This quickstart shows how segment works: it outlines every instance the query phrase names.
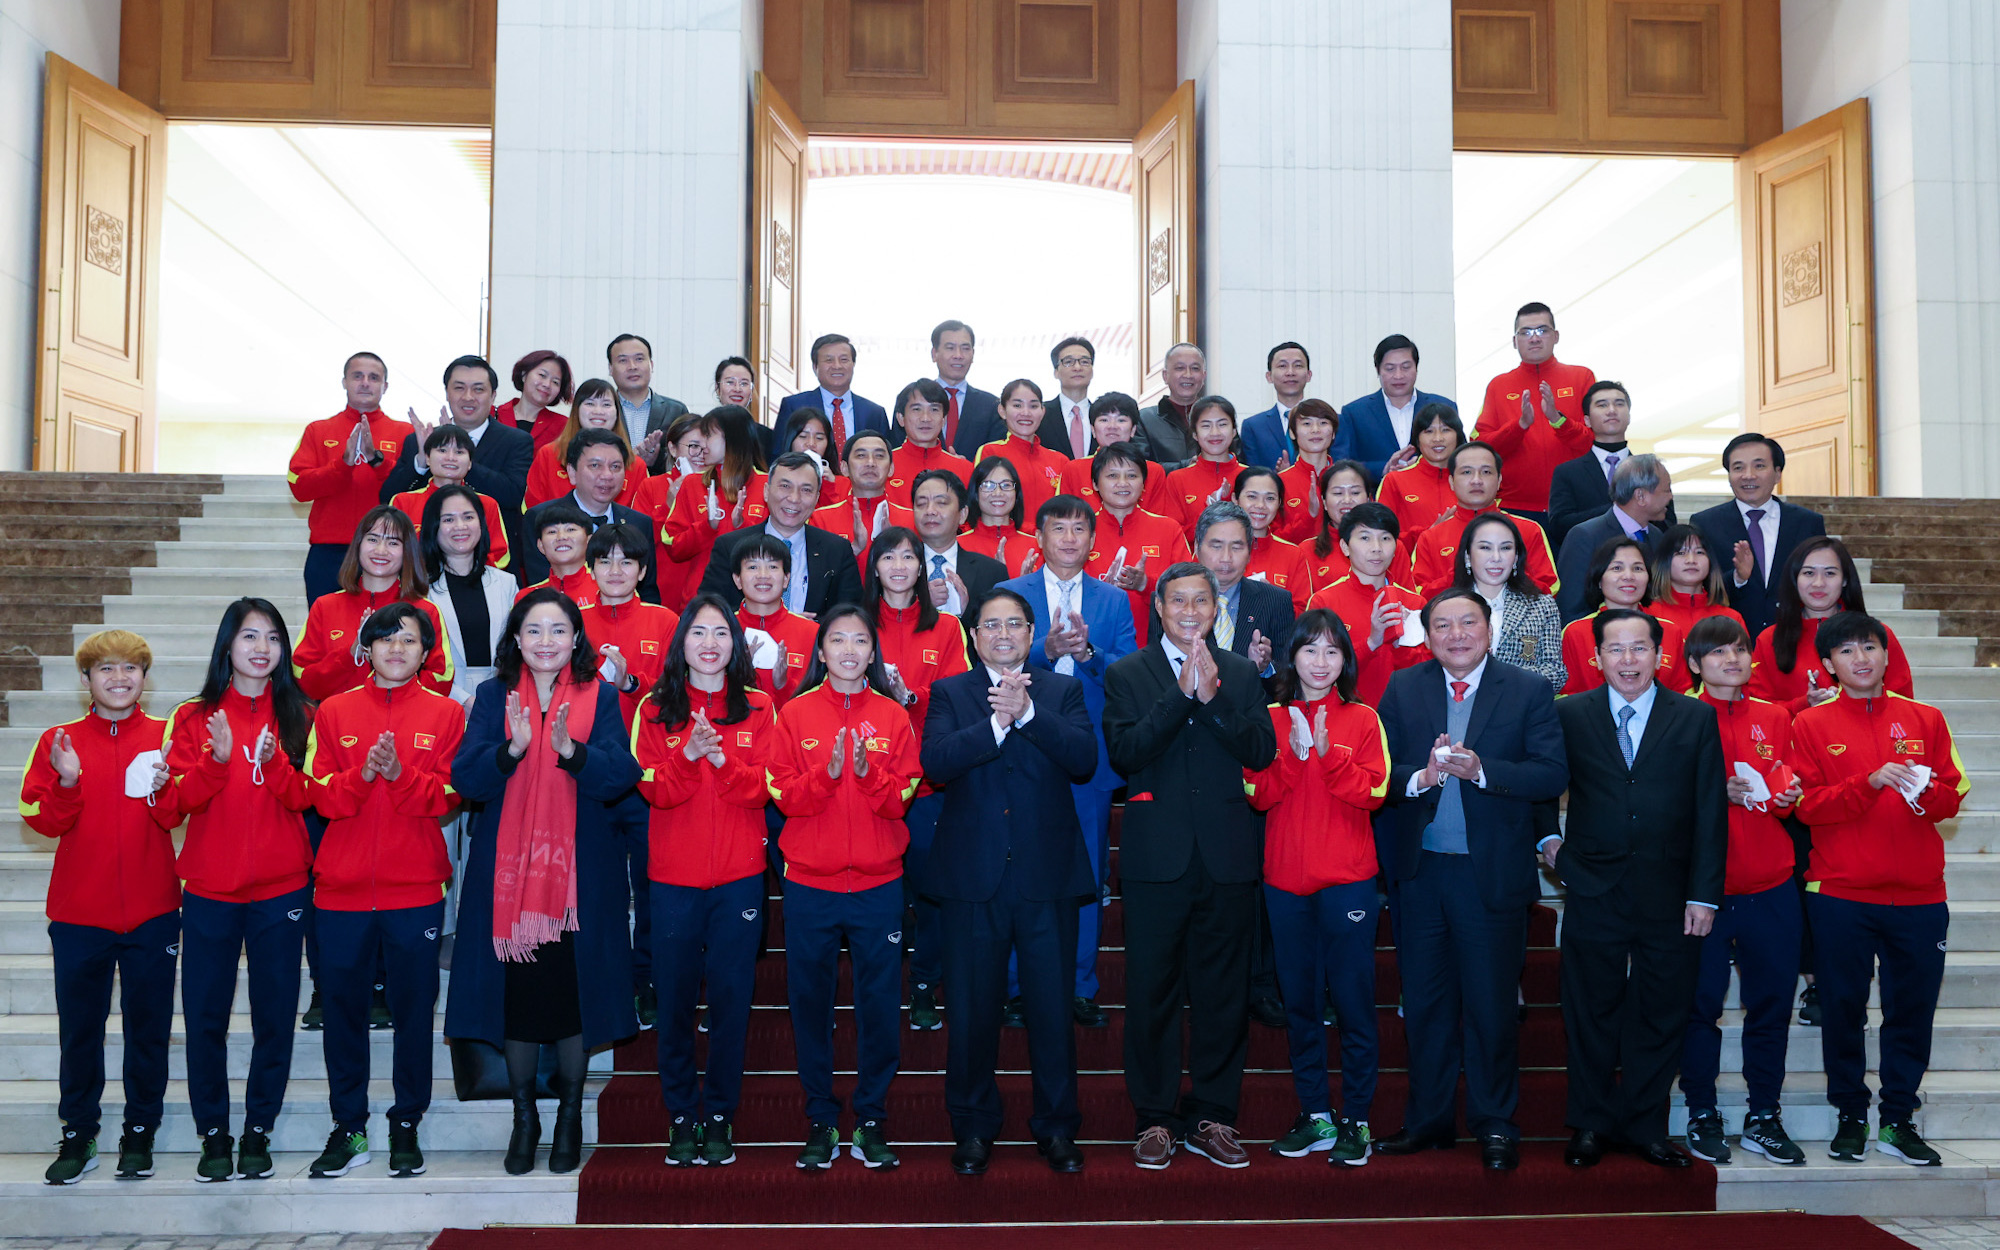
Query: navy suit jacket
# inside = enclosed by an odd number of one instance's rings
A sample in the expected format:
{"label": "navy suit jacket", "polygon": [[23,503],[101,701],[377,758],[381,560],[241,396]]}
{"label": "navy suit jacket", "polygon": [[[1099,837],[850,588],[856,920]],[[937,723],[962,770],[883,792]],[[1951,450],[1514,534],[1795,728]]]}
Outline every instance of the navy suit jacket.
{"label": "navy suit jacket", "polygon": [[[1573,526],[1565,538],[1557,558],[1558,585],[1556,598],[1563,622],[1567,624],[1586,615],[1587,574],[1596,548],[1608,539],[1626,537],[1626,530],[1607,506],[1606,512]],[[1658,525],[1649,525],[1647,529],[1647,558],[1649,565],[1657,553],[1665,531]]]}
{"label": "navy suit jacket", "polygon": [[943,787],[943,801],[921,891],[930,897],[981,903],[995,898],[1003,874],[1011,872],[1015,889],[1028,900],[1094,899],[1097,889],[1070,786],[1087,782],[1094,738],[1081,681],[1045,670],[1030,674],[1031,718],[996,744],[987,694],[992,685],[985,665],[976,659],[971,670],[933,683],[919,754],[926,778]]}
{"label": "navy suit jacket", "polygon": [[[523,542],[512,550],[519,553],[516,567],[522,588],[533,586],[549,577],[549,566],[536,541],[541,514],[552,506],[563,504],[575,505],[574,491],[540,504],[527,512],[522,522]],[[654,524],[645,514],[613,501],[609,523],[627,524],[642,534],[652,534]],[[637,593],[640,600],[650,604],[660,604],[661,596],[658,583],[656,562],[649,562],[647,572],[641,580]],[[593,534],[600,526],[599,519],[591,517]]]}
{"label": "navy suit jacket", "polygon": [[[821,411],[831,422],[831,414],[824,410],[820,388],[816,388],[789,396],[780,403],[776,424],[766,432],[768,459],[775,459],[789,441],[792,415],[802,410]],[[853,417],[851,428],[856,431],[873,429],[887,437],[890,432],[887,411],[880,405],[850,391],[845,398],[852,403]]]}
{"label": "navy suit jacket", "polygon": [[[1124,782],[1110,766],[1102,730],[1105,674],[1111,663],[1136,650],[1134,622],[1131,617],[1129,595],[1096,578],[1082,576],[1079,608],[1096,654],[1089,662],[1076,661],[1075,675],[1083,684],[1086,707],[1097,741],[1098,765],[1088,784],[1097,789],[1114,790]],[[1056,605],[1049,603],[1044,572],[1038,570],[1000,585],[1021,595],[1035,611],[1034,633],[1028,663],[1031,669],[1054,672],[1054,663],[1043,649]]]}
{"label": "navy suit jacket", "polygon": [[[1464,743],[1480,757],[1487,786],[1460,785],[1472,865],[1482,900],[1491,909],[1526,908],[1540,895],[1535,850],[1535,804],[1560,798],[1570,780],[1562,730],[1551,685],[1540,675],[1489,657],[1477,688]],[[1393,870],[1398,880],[1410,880],[1418,871],[1424,831],[1433,820],[1443,787],[1433,787],[1412,798],[1405,794],[1412,776],[1426,768],[1438,736],[1446,731],[1448,693],[1443,665],[1432,659],[1391,676],[1379,708],[1391,761],[1388,792],[1381,818],[1394,838]]]}
{"label": "navy suit jacket", "polygon": [[1753,639],[1774,622],[1776,602],[1775,581],[1781,577],[1794,548],[1807,539],[1826,534],[1824,516],[1808,509],[1773,499],[1779,510],[1776,549],[1767,552],[1769,583],[1754,576],[1742,587],[1734,586],[1733,567],[1734,543],[1748,540],[1748,531],[1734,499],[1696,514],[1689,521],[1703,537],[1713,564],[1720,569],[1729,588],[1730,605],[1741,615]]}
{"label": "navy suit jacket", "polygon": [[[1366,467],[1372,479],[1379,481],[1387,461],[1406,444],[1398,441],[1389,419],[1386,401],[1379,387],[1375,392],[1351,401],[1340,409],[1338,428],[1330,452],[1332,459],[1355,459]],[[1431,403],[1442,403],[1457,412],[1456,403],[1447,397],[1417,390],[1413,394],[1414,407],[1418,410]]]}
{"label": "navy suit jacket", "polygon": [[[1582,522],[1607,512],[1611,506],[1610,485],[1596,454],[1588,452],[1562,463],[1553,471],[1549,496],[1548,521],[1544,528],[1552,547],[1559,552],[1569,530]],[[1678,523],[1675,507],[1671,502],[1663,525],[1669,528]]]}
{"label": "navy suit jacket", "polygon": [[[849,539],[808,524],[803,530],[807,553],[807,591],[804,609],[817,617],[832,605],[862,602],[863,585]],[[735,585],[736,548],[753,535],[767,532],[764,525],[754,525],[735,530],[717,539],[697,591],[717,593],[735,610],[742,602],[742,591]]]}
{"label": "navy suit jacket", "polygon": [[1291,454],[1293,450],[1288,429],[1280,418],[1278,405],[1274,405],[1244,420],[1240,430],[1242,457],[1246,465],[1274,469],[1280,454]]}

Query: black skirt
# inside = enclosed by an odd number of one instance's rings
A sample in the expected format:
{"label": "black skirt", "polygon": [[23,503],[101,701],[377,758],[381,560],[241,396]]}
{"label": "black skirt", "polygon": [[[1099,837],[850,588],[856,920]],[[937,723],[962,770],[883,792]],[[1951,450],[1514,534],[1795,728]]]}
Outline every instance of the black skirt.
{"label": "black skirt", "polygon": [[505,1039],[512,1041],[550,1043],[581,1034],[582,1027],[574,932],[564,931],[558,941],[535,948],[533,962],[503,961],[505,981],[504,1018]]}

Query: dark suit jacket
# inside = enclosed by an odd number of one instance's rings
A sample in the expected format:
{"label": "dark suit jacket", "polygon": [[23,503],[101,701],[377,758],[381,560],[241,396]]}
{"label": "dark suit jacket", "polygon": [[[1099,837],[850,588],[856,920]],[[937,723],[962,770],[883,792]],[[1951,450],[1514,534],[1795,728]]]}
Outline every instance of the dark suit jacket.
{"label": "dark suit jacket", "polygon": [[[525,541],[514,550],[521,552],[517,566],[522,587],[532,586],[548,578],[550,568],[535,539],[536,527],[542,514],[553,505],[567,503],[574,504],[574,492],[547,501],[528,511],[521,524]],[[652,521],[644,514],[614,501],[611,512],[614,522],[630,525],[642,534],[652,534]],[[657,604],[661,602],[656,566],[651,560],[637,592],[643,602]],[[592,533],[599,527],[593,517]]]}
{"label": "dark suit jacket", "polygon": [[972,387],[968,383],[951,446],[954,451],[970,460],[976,460],[978,449],[987,443],[1005,438],[1007,430],[999,415],[998,395]]}
{"label": "dark suit jacket", "polygon": [[[1549,522],[1545,528],[1552,545],[1559,551],[1569,529],[1584,521],[1607,512],[1611,506],[1610,486],[1600,463],[1592,451],[1557,465],[1552,475],[1549,499]],[[1678,523],[1675,507],[1671,503],[1663,525],[1669,528]]]}
{"label": "dark suit jacket", "polygon": [[[1607,506],[1606,512],[1574,526],[1564,541],[1557,559],[1558,587],[1556,598],[1563,622],[1567,624],[1586,615],[1586,579],[1593,555],[1600,544],[1609,539],[1625,537],[1625,530]],[[1648,561],[1656,554],[1664,530],[1655,524],[1647,529]]]}
{"label": "dark suit jacket", "polygon": [[[1281,665],[1288,652],[1295,616],[1294,602],[1288,592],[1269,583],[1246,580],[1239,583],[1240,596],[1230,652],[1246,657],[1253,632],[1260,632],[1273,643],[1273,665]],[[1149,612],[1149,638],[1161,636],[1161,623],[1156,604]],[[1213,630],[1208,638],[1213,642]]]}
{"label": "dark suit jacket", "polygon": [[[1007,579],[1007,568],[998,560],[970,550],[960,545],[956,560],[956,570],[966,589],[966,602],[962,618],[968,633],[976,624],[974,617],[976,606],[985,594]],[[922,558],[928,572],[929,556],[923,553]]]}
{"label": "dark suit jacket", "polygon": [[1246,803],[1241,770],[1265,768],[1276,755],[1277,742],[1261,682],[1247,660],[1230,653],[1215,654],[1220,688],[1206,705],[1182,693],[1157,635],[1150,645],[1114,663],[1107,672],[1103,729],[1112,768],[1127,779],[1128,794],[1120,838],[1120,874],[1126,881],[1173,882],[1187,871],[1196,846],[1210,878],[1221,883],[1257,882],[1261,877],[1263,818]]}
{"label": "dark suit jacket", "polygon": [[1148,459],[1170,470],[1184,466],[1194,459],[1199,451],[1190,432],[1184,433],[1180,426],[1162,414],[1157,404],[1141,409],[1139,424],[1135,428],[1132,440]]}
{"label": "dark suit jacket", "polygon": [[[1479,756],[1488,783],[1484,788],[1461,784],[1469,853],[1482,900],[1492,909],[1530,906],[1540,894],[1535,855],[1534,806],[1558,799],[1569,780],[1556,704],[1549,683],[1537,674],[1489,657],[1475,693],[1464,743]],[[1379,708],[1391,761],[1388,791],[1382,817],[1394,839],[1394,862],[1389,867],[1400,881],[1414,877],[1418,869],[1424,832],[1434,818],[1443,787],[1433,787],[1410,799],[1406,793],[1411,777],[1428,766],[1437,736],[1447,730],[1447,678],[1442,665],[1433,659],[1392,675]]]}
{"label": "dark suit jacket", "polygon": [[1073,459],[1093,454],[1096,449],[1091,440],[1088,418],[1088,401],[1084,406],[1084,430],[1085,446],[1080,449],[1073,447],[1068,435],[1067,419],[1064,413],[1060,391],[1052,391],[1045,402],[1045,415],[1038,432],[1039,441],[1044,446]]}
{"label": "dark suit jacket", "polygon": [[1569,793],[1565,834],[1555,869],[1573,895],[1602,897],[1633,872],[1633,896],[1651,912],[1679,914],[1686,901],[1722,905],[1728,834],[1727,773],[1715,710],[1698,700],[1656,687],[1655,701],[1630,770],[1617,744],[1608,686],[1560,700],[1557,709],[1569,764]]}
{"label": "dark suit jacket", "polygon": [[[1771,583],[1754,577],[1740,588],[1733,584],[1733,554],[1735,542],[1748,540],[1748,532],[1735,500],[1695,513],[1690,522],[1701,533],[1715,567],[1721,570],[1730,590],[1730,605],[1742,616],[1752,638],[1775,621],[1776,593]],[[1823,515],[1773,498],[1779,509],[1776,549],[1767,553],[1769,577],[1774,580],[1781,576],[1794,549],[1807,539],[1826,534]]]}
{"label": "dark suit jacket", "polygon": [[[819,387],[786,397],[780,404],[775,425],[764,429],[767,440],[767,459],[775,459],[790,440],[792,415],[803,410],[819,411],[831,421],[831,414],[823,409],[823,401]],[[852,403],[853,420],[850,427],[856,431],[873,429],[887,437],[890,433],[888,414],[882,406],[851,391],[845,398]]]}
{"label": "dark suit jacket", "polygon": [[[804,609],[816,617],[837,603],[861,603],[863,588],[850,539],[810,525],[803,529],[807,551],[807,594]],[[720,594],[733,610],[741,605],[742,595],[734,581],[736,563],[735,548],[752,535],[765,532],[764,526],[748,526],[719,537],[713,545],[711,557],[697,591]]]}
{"label": "dark suit jacket", "polygon": [[1277,459],[1291,450],[1289,430],[1279,418],[1279,406],[1274,405],[1244,420],[1239,431],[1242,460],[1247,465],[1275,469]]}
{"label": "dark suit jacket", "polygon": [[[656,431],[663,431],[676,419],[688,411],[686,405],[676,399],[655,393],[651,395],[648,417],[641,438],[649,436]],[[646,464],[650,473],[663,472],[669,462],[670,454],[663,437],[659,450]]]}
{"label": "dark suit jacket", "polygon": [[1020,896],[1035,900],[1084,899],[1096,896],[1095,879],[1078,820],[1071,786],[1089,780],[1096,744],[1079,679],[1037,669],[1029,676],[1033,718],[1009,732],[1003,745],[995,742],[988,696],[991,685],[986,666],[975,658],[972,669],[934,683],[919,750],[925,776],[943,788],[943,801],[921,891],[932,897],[981,903],[993,899],[1004,873],[1011,871]]}
{"label": "dark suit jacket", "polygon": [[[1334,460],[1346,458],[1358,460],[1367,468],[1372,480],[1380,481],[1387,461],[1405,445],[1397,439],[1389,418],[1385,397],[1379,388],[1374,392],[1352,401],[1339,410],[1339,424],[1329,453]],[[1430,403],[1442,403],[1457,411],[1456,403],[1447,397],[1417,390],[1413,394],[1413,403],[1418,410]]]}
{"label": "dark suit jacket", "polygon": [[[1105,675],[1111,664],[1136,650],[1129,594],[1097,578],[1083,577],[1077,610],[1084,620],[1095,655],[1090,661],[1074,661],[1075,677],[1084,684],[1086,710],[1095,725],[1101,761],[1088,783],[1099,790],[1116,790],[1124,781],[1111,768],[1101,740]],[[1039,569],[1003,584],[1020,595],[1030,604],[1035,614],[1028,664],[1033,671],[1053,670],[1055,662],[1049,659],[1045,646],[1053,615],[1060,603],[1050,603],[1044,571]]]}
{"label": "dark suit jacket", "polygon": [[[483,495],[493,498],[504,518],[518,517],[521,511],[528,473],[536,450],[530,433],[491,419],[474,448],[466,483]],[[414,462],[419,447],[414,433],[406,435],[395,465],[379,492],[380,502],[387,503],[394,495],[421,487],[429,478],[416,472]]]}

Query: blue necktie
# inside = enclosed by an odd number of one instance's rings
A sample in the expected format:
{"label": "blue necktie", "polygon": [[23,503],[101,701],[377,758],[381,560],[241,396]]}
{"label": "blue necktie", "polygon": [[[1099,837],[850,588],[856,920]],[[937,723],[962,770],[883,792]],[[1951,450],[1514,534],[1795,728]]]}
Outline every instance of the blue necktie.
{"label": "blue necktie", "polygon": [[1630,722],[1636,715],[1636,708],[1629,704],[1619,709],[1617,716],[1617,742],[1629,771],[1632,766],[1635,755],[1635,747],[1628,730]]}

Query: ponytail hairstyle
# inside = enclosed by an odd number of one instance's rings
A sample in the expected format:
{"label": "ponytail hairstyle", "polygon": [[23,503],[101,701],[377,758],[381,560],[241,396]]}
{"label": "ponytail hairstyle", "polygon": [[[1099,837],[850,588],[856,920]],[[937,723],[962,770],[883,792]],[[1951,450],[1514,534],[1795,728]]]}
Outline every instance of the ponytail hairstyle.
{"label": "ponytail hairstyle", "polygon": [[221,617],[202,688],[194,701],[204,718],[216,711],[235,677],[231,653],[234,640],[252,617],[262,616],[279,637],[278,655],[267,682],[280,746],[295,767],[303,767],[312,720],[312,706],[296,682],[292,662],[292,648],[285,620],[275,606],[263,598],[244,597],[229,603]]}
{"label": "ponytail hairstyle", "polygon": [[821,655],[821,650],[832,627],[837,621],[852,619],[862,623],[871,639],[872,655],[866,673],[867,685],[877,693],[894,700],[884,665],[879,633],[871,612],[867,608],[850,602],[831,606],[821,618],[810,661],[798,687],[800,693],[809,690],[827,681],[828,671]]}
{"label": "ponytail hairstyle", "polygon": [[1782,581],[1777,587],[1777,599],[1772,634],[1774,661],[1780,671],[1789,674],[1794,669],[1803,632],[1805,606],[1796,586],[1806,557],[1821,551],[1834,551],[1841,568],[1843,583],[1839,604],[1842,611],[1866,613],[1862,584],[1851,554],[1839,538],[1820,536],[1798,543],[1786,564]]}

